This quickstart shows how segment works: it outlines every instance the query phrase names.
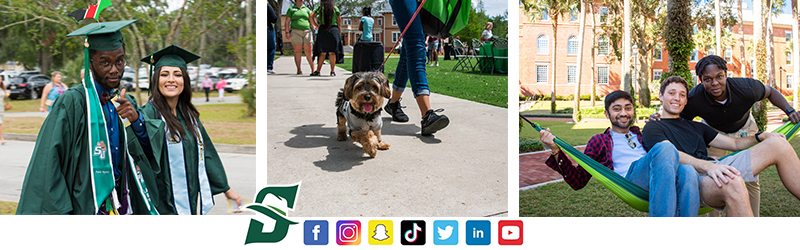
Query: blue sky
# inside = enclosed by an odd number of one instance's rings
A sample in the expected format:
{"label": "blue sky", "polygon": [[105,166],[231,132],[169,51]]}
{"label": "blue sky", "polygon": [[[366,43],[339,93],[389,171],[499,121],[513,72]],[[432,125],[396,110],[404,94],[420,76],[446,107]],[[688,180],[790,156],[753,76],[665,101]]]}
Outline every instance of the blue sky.
{"label": "blue sky", "polygon": [[[487,15],[491,17],[491,16],[502,15],[508,10],[508,0],[483,0],[485,10]],[[478,3],[478,0],[472,0],[472,3],[473,7],[476,7]]]}

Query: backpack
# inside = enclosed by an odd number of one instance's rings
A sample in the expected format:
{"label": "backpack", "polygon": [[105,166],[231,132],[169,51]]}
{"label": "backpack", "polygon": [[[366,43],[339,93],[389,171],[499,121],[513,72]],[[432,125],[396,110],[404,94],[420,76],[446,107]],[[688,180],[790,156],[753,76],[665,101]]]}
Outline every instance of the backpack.
{"label": "backpack", "polygon": [[421,19],[424,33],[430,36],[442,39],[449,37],[456,33],[465,27],[468,21],[471,7],[471,0],[427,0],[419,14]]}

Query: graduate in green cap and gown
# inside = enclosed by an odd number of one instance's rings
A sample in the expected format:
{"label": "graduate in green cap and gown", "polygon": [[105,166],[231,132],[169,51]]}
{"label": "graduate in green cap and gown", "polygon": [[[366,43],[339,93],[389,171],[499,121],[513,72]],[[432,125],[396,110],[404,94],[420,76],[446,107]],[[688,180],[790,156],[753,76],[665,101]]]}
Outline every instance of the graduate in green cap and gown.
{"label": "graduate in green cap and gown", "polygon": [[224,193],[226,198],[236,201],[240,207],[243,199],[229,187],[225,171],[220,158],[199,117],[199,113],[191,102],[192,94],[189,76],[187,72],[187,63],[199,59],[200,57],[175,45],[171,45],[140,60],[151,65],[153,74],[150,83],[151,96],[147,104],[140,108],[142,122],[146,128],[148,137],[137,137],[141,146],[148,157],[148,164],[159,170],[155,176],[155,182],[159,191],[155,199],[159,201],[158,210],[161,214],[175,214],[184,215],[207,214],[214,204],[213,195]]}
{"label": "graduate in green cap and gown", "polygon": [[135,165],[125,141],[138,141],[131,137],[146,136],[146,130],[134,131],[133,126],[124,127],[125,120],[139,124],[141,117],[134,97],[122,93],[123,98],[115,98],[119,93],[118,89],[127,61],[125,55],[124,37],[119,30],[137,20],[92,23],[66,36],[82,36],[84,43],[84,63],[85,75],[82,84],[69,89],[52,105],[52,110],[41,127],[23,184],[16,214],[158,214],[149,197],[150,192],[158,192],[147,188],[157,185],[141,181],[153,175],[151,170]]}

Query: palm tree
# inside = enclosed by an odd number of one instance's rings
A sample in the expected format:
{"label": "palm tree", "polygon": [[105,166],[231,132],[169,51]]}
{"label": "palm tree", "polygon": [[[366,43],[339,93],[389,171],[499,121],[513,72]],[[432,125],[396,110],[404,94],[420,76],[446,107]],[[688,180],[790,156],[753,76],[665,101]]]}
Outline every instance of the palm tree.
{"label": "palm tree", "polygon": [[573,3],[577,0],[521,0],[523,6],[526,11],[532,18],[541,20],[546,15],[551,21],[553,33],[552,39],[553,43],[551,54],[550,69],[551,76],[549,80],[552,82],[551,99],[551,113],[555,114],[556,106],[555,100],[556,96],[556,72],[557,58],[556,54],[558,41],[557,36],[558,19],[562,17],[572,9]]}
{"label": "palm tree", "polygon": [[691,19],[686,17],[691,16],[691,4],[689,0],[670,0],[667,4],[667,14],[664,32],[664,39],[668,52],[668,56],[669,74],[681,76],[688,80],[692,78],[688,64],[694,45],[692,38],[692,26]]}
{"label": "palm tree", "polygon": [[[582,59],[584,48],[584,39],[585,27],[586,5],[586,0],[580,0],[579,29],[578,40],[578,44],[577,67],[576,88],[574,97],[573,120],[578,123],[581,119],[580,115],[580,90],[582,71]],[[593,94],[589,99],[594,99]]]}

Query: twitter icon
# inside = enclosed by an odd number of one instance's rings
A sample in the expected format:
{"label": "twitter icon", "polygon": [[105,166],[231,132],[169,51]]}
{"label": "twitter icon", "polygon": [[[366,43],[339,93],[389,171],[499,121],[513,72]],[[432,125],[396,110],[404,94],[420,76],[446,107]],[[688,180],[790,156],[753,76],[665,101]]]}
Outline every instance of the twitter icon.
{"label": "twitter icon", "polygon": [[452,220],[437,220],[433,222],[434,230],[434,239],[433,243],[436,245],[458,245],[458,221]]}

